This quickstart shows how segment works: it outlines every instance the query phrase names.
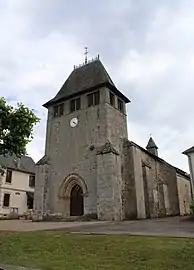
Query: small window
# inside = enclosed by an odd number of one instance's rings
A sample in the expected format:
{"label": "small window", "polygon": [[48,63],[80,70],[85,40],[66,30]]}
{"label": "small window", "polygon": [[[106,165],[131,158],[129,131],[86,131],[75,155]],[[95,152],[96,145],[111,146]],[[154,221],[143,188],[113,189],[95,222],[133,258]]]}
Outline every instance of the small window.
{"label": "small window", "polygon": [[64,104],[63,103],[59,105],[59,116],[63,115],[64,109]]}
{"label": "small window", "polygon": [[11,170],[7,170],[6,177],[6,183],[11,183],[12,181],[12,171]]}
{"label": "small window", "polygon": [[9,207],[10,201],[10,194],[4,194],[3,205],[5,207]]}
{"label": "small window", "polygon": [[72,112],[80,109],[81,107],[81,99],[79,98],[75,99],[74,99],[70,101],[70,112]]}
{"label": "small window", "polygon": [[58,115],[58,106],[54,106],[54,117],[57,117]]}
{"label": "small window", "polygon": [[122,113],[124,108],[123,106],[123,102],[119,99],[118,100],[118,108]]}
{"label": "small window", "polygon": [[100,103],[100,95],[99,91],[96,91],[96,92],[89,94],[88,95],[88,107],[92,106],[97,105]]}
{"label": "small window", "polygon": [[111,105],[114,106],[115,106],[115,95],[113,93],[109,92],[110,102]]}
{"label": "small window", "polygon": [[94,93],[94,105],[98,105],[100,102],[100,95],[99,91],[98,91]]}
{"label": "small window", "polygon": [[61,104],[54,106],[53,110],[54,112],[53,114],[55,118],[56,117],[63,115],[64,111],[64,103],[61,103]]}
{"label": "small window", "polygon": [[29,178],[29,186],[31,187],[35,187],[35,176],[34,175],[30,175]]}
{"label": "small window", "polygon": [[90,94],[86,97],[88,97],[88,107],[92,106],[93,104],[93,94]]}

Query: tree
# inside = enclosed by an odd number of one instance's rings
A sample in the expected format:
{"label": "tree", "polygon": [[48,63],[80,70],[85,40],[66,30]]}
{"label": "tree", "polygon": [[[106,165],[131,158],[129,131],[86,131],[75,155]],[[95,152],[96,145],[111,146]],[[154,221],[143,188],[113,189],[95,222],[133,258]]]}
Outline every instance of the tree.
{"label": "tree", "polygon": [[35,125],[40,119],[35,115],[33,111],[28,108],[21,103],[18,103],[16,108],[8,104],[4,98],[0,98],[0,155],[4,155],[9,154],[13,155],[14,154],[19,157],[26,154],[26,147],[29,142],[33,139],[32,133]]}

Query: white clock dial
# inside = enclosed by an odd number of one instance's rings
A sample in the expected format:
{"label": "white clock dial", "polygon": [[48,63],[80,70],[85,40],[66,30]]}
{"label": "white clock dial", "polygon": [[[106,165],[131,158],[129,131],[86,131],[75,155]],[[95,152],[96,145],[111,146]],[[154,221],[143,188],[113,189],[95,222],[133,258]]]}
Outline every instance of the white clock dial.
{"label": "white clock dial", "polygon": [[72,128],[77,126],[78,122],[78,118],[72,118],[70,121],[70,125]]}

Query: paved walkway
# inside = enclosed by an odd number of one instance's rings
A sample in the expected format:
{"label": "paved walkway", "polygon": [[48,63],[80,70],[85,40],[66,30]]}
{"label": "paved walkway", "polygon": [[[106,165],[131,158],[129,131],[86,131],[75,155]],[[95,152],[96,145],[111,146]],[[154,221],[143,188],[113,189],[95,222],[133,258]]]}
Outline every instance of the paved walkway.
{"label": "paved walkway", "polygon": [[64,230],[68,228],[72,228],[86,226],[90,226],[94,225],[99,224],[99,225],[105,223],[104,221],[98,221],[82,222],[78,221],[80,222],[73,221],[75,222],[32,222],[28,220],[1,220],[0,223],[0,231],[30,231],[49,230],[53,230],[60,229]]}
{"label": "paved walkway", "polygon": [[11,265],[0,264],[0,270],[39,270],[41,269],[28,268],[19,266],[15,266]]}
{"label": "paved walkway", "polygon": [[79,222],[33,222],[25,220],[5,221],[0,221],[0,230],[15,231],[26,231],[49,230],[57,230],[70,232],[74,233],[89,234],[99,234],[138,235],[162,236],[183,237],[194,237],[194,221],[189,221],[184,217],[172,217],[166,218],[147,220],[126,221],[120,222],[101,221]]}
{"label": "paved walkway", "polygon": [[106,234],[129,235],[137,235],[156,236],[160,236],[183,237],[194,237],[194,221],[188,221],[188,218],[182,217],[172,217],[168,218],[164,218],[148,220],[125,221],[121,222],[111,222],[97,225],[96,223],[91,226],[86,225],[82,227],[71,228],[70,231],[76,233],[81,233],[102,234]]}

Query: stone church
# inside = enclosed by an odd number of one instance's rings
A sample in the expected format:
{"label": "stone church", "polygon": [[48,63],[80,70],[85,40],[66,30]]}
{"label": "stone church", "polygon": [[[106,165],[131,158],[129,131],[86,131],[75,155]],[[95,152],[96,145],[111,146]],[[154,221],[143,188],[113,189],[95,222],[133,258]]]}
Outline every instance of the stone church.
{"label": "stone church", "polygon": [[188,213],[191,199],[191,187],[190,178],[188,174],[162,160],[158,155],[158,148],[152,138],[150,138],[146,149],[128,140],[126,106],[130,101],[115,85],[98,57],[75,68],[54,98],[50,100],[43,105],[48,111],[45,154],[36,164],[36,179],[34,205],[34,212],[41,214],[49,213],[53,214],[58,213],[65,217],[76,216],[87,216],[94,215],[100,220],[118,220],[160,217],[168,215],[178,215]]}

